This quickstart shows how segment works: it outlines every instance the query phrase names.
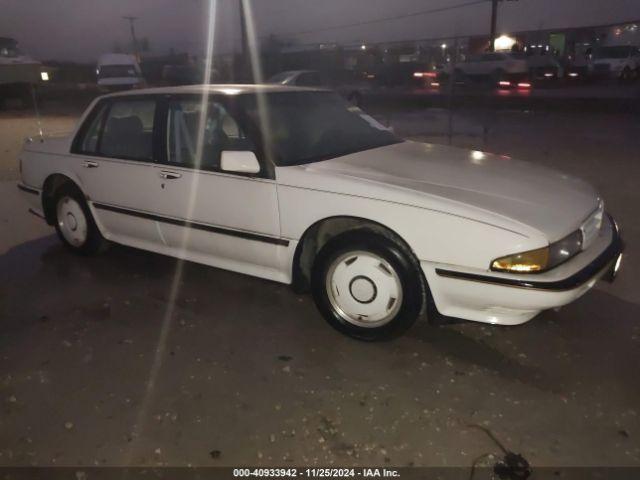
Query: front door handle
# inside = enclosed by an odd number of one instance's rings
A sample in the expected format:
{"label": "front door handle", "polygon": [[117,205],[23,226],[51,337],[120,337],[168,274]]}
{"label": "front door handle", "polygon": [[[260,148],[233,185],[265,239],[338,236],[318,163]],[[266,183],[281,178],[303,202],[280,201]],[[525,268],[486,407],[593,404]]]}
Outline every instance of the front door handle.
{"label": "front door handle", "polygon": [[182,175],[180,173],[166,170],[161,170],[160,172],[160,176],[165,179],[176,179],[181,178]]}
{"label": "front door handle", "polygon": [[82,166],[85,168],[98,168],[99,164],[96,162],[87,160],[82,163]]}

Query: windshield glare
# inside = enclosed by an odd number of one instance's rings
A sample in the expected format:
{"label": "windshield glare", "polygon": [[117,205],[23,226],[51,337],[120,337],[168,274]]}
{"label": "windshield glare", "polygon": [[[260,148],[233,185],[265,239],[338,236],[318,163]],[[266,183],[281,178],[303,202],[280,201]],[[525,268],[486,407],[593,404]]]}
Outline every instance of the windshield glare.
{"label": "windshield glare", "polygon": [[[270,154],[278,166],[289,166],[310,163],[397,143],[401,141],[385,127],[356,107],[351,107],[336,94],[329,92],[280,92],[265,94],[269,134],[262,134]],[[242,96],[240,101],[251,122],[260,129],[257,96]]]}

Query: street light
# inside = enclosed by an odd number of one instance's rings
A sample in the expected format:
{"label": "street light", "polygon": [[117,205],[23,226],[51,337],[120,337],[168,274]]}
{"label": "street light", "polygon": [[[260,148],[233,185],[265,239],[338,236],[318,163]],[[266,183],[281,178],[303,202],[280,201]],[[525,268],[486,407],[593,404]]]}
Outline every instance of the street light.
{"label": "street light", "polygon": [[[489,47],[491,52],[495,51],[495,45],[494,45],[496,38],[497,23],[498,5],[498,1],[506,1],[504,0],[491,0],[492,2],[491,20],[490,29],[490,42]],[[518,0],[505,0],[508,1],[520,1]]]}

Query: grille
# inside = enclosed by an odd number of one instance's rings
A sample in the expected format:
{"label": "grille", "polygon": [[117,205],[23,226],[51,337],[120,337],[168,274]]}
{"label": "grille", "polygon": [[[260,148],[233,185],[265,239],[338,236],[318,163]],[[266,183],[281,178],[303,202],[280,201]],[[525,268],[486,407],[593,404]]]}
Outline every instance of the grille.
{"label": "grille", "polygon": [[604,211],[604,205],[601,200],[598,207],[581,226],[583,241],[582,247],[584,251],[591,245],[596,238],[602,226]]}

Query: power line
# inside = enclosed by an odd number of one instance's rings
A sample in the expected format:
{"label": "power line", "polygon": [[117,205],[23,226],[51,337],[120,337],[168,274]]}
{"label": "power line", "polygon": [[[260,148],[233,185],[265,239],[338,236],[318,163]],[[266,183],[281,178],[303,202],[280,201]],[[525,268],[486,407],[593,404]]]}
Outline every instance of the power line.
{"label": "power line", "polygon": [[475,5],[488,3],[493,0],[473,0],[467,2],[455,5],[430,9],[406,14],[357,22],[356,23],[336,25],[322,28],[296,32],[283,33],[282,36],[297,36],[342,29],[381,23],[430,14],[444,12],[457,9]]}

